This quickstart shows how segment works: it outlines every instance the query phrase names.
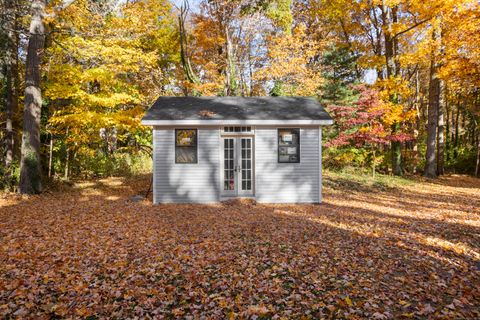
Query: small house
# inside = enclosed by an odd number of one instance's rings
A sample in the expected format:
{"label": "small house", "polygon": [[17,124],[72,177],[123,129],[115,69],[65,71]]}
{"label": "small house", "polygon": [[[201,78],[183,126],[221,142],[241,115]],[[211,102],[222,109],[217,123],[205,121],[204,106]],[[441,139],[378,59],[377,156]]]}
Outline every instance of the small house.
{"label": "small house", "polygon": [[213,203],[237,197],[248,197],[262,203],[320,203],[322,199],[322,126],[331,125],[333,120],[320,104],[313,98],[295,97],[160,97],[147,112],[140,123],[153,128],[153,203]]}

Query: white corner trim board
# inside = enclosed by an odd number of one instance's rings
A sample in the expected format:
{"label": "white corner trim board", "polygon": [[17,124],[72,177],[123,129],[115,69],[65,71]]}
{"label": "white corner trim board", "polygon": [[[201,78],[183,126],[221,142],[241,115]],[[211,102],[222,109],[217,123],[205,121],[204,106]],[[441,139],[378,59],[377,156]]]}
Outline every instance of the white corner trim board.
{"label": "white corner trim board", "polygon": [[200,125],[198,126],[207,125],[301,125],[332,125],[334,120],[210,120],[206,119],[204,120],[142,120],[140,124],[147,126],[164,126],[187,125]]}

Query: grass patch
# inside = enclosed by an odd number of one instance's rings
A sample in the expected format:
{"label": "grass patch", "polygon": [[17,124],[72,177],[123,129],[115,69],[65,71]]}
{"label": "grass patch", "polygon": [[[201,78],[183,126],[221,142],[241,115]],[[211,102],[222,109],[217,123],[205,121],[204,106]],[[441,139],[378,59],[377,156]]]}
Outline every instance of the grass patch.
{"label": "grass patch", "polygon": [[416,180],[406,177],[401,177],[390,175],[380,174],[376,174],[375,179],[370,173],[357,168],[347,168],[339,171],[335,171],[328,169],[324,170],[323,175],[323,186],[336,190],[341,190],[360,191],[369,192],[384,191],[410,185],[414,184]]}

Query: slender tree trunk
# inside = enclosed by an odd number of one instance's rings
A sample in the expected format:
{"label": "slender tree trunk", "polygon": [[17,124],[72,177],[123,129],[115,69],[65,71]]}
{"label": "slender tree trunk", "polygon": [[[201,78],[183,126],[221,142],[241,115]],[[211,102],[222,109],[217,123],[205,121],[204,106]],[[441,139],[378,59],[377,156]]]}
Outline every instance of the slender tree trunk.
{"label": "slender tree trunk", "polygon": [[477,133],[476,135],[477,129],[476,123],[474,119],[474,115],[471,115],[471,120],[470,118],[471,123],[470,128],[471,126],[471,145],[474,146],[476,145],[476,141]]}
{"label": "slender tree trunk", "polygon": [[66,151],[66,156],[64,172],[64,179],[67,180],[68,180],[69,176],[69,169],[70,155],[70,151],[68,147]]}
{"label": "slender tree trunk", "polygon": [[[438,110],[438,132],[437,163],[437,174],[443,176],[444,172],[445,138],[445,134],[444,111],[444,105],[445,99],[441,98],[443,99],[439,99]],[[444,87],[440,83],[440,91]]]}
{"label": "slender tree trunk", "polygon": [[225,60],[226,58],[226,71],[225,84],[225,88],[224,92],[226,96],[236,95],[237,93],[236,73],[235,58],[235,53],[231,37],[229,30],[226,25],[224,28],[225,39],[226,53]]}
{"label": "slender tree trunk", "polygon": [[450,103],[449,103],[447,94],[446,93],[445,104],[446,119],[445,122],[446,126],[445,131],[445,155],[447,163],[450,159],[451,140],[451,128],[450,124],[451,120]]}
{"label": "slender tree trunk", "polygon": [[[69,171],[70,153],[70,149],[67,143],[66,145],[66,155],[64,171],[64,179],[67,180],[68,180],[69,175]],[[68,137],[69,133],[69,129],[67,126],[66,131],[65,139]]]}
{"label": "slender tree trunk", "polygon": [[457,107],[457,111],[455,121],[455,127],[454,146],[454,159],[455,161],[458,155],[458,151],[459,133],[459,126],[460,108],[460,96],[458,99]]}
{"label": "slender tree trunk", "polygon": [[41,56],[44,50],[45,34],[45,28],[43,20],[45,13],[46,0],[33,0],[31,8],[32,14],[29,35],[26,63],[25,88],[25,99],[24,118],[22,142],[21,153],[21,168],[19,189],[21,193],[28,194],[38,193],[42,191],[40,153],[40,125],[42,98],[40,86],[40,68]]}
{"label": "slender tree trunk", "polygon": [[[190,83],[195,84],[200,83],[194,72],[192,68],[188,48],[188,37],[185,26],[185,20],[188,14],[189,8],[188,1],[184,1],[180,9],[180,13],[178,17],[179,26],[180,46],[180,56],[183,69],[185,73],[186,78]],[[193,95],[198,95],[194,88]],[[188,95],[188,88],[187,93]]]}
{"label": "slender tree trunk", "polygon": [[[397,141],[393,141],[391,144],[392,150],[392,168],[393,174],[397,176],[401,176],[403,174],[402,163],[402,159],[401,150],[402,146],[401,142]],[[400,125],[401,124],[397,123],[392,126],[392,130],[394,134],[400,130]]]}
{"label": "slender tree trunk", "polygon": [[417,173],[418,169],[417,167],[418,165],[418,139],[420,128],[421,116],[420,112],[421,106],[421,98],[419,74],[419,72],[417,69],[416,76],[416,92],[414,106],[416,112],[414,132],[413,148],[413,156],[414,160],[413,173]]}
{"label": "slender tree trunk", "polygon": [[[440,80],[437,73],[437,67],[433,51],[432,53],[430,69],[429,92],[428,117],[427,128],[427,140],[426,161],[424,173],[425,177],[436,178],[436,147],[437,136],[438,120],[438,116],[440,93]],[[432,37],[436,37],[434,33]]]}
{"label": "slender tree trunk", "polygon": [[253,96],[254,95],[254,91],[253,72],[253,67],[254,63],[252,61],[251,47],[251,43],[249,41],[248,48],[248,63],[249,71],[248,69],[249,75],[249,96]]}
{"label": "slender tree trunk", "polygon": [[372,147],[372,178],[375,179],[376,169],[376,152],[375,147]]}
{"label": "slender tree trunk", "polygon": [[53,136],[54,135],[50,134],[49,155],[49,159],[48,172],[48,176],[50,179],[52,175],[52,171],[53,153]]}
{"label": "slender tree trunk", "polygon": [[15,31],[17,28],[17,23],[16,0],[5,0],[5,26],[7,38],[6,41],[5,64],[5,74],[6,78],[5,97],[6,119],[5,136],[5,168],[6,173],[5,180],[10,180],[11,172],[10,167],[14,158],[15,137],[14,130],[13,118],[18,108],[18,53],[18,36]]}
{"label": "slender tree trunk", "polygon": [[477,138],[477,153],[476,164],[476,168],[475,173],[476,177],[480,177],[480,133]]}
{"label": "slender tree trunk", "polygon": [[[399,74],[399,64],[395,57],[396,53],[395,48],[396,41],[393,37],[393,25],[397,18],[397,11],[396,7],[390,8],[386,2],[387,1],[382,1],[382,16],[386,29],[384,33],[385,59],[387,75],[387,80]],[[392,170],[394,175],[402,175],[401,143],[398,141],[391,141],[391,148]],[[394,123],[391,128],[393,134],[397,133],[400,128],[400,123]],[[394,96],[389,99],[394,103],[398,103],[398,97]]]}

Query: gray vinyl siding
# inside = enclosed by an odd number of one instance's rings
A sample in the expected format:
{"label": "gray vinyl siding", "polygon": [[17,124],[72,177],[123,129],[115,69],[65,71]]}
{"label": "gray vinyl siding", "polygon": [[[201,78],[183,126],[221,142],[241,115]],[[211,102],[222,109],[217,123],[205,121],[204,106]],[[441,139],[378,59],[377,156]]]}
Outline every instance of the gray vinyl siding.
{"label": "gray vinyl siding", "polygon": [[218,127],[203,128],[198,128],[198,163],[194,164],[175,164],[175,128],[165,128],[155,127],[153,131],[154,151],[154,190],[154,203],[210,203],[219,201],[219,170],[220,166],[219,159],[220,156],[219,151],[220,144],[219,131]]}
{"label": "gray vinyl siding", "polygon": [[[321,163],[319,138],[321,139],[319,126],[300,127],[300,163],[278,163],[278,147],[277,126],[256,126],[254,138],[254,196],[258,202],[269,203],[316,203],[321,202]],[[153,185],[154,203],[208,203],[219,202],[221,198],[220,170],[221,166],[220,151],[221,146],[220,133],[220,127],[204,127],[186,126],[182,128],[198,128],[198,164],[175,164],[175,127],[155,127],[153,131],[154,155],[154,178]]]}
{"label": "gray vinyl siding", "polygon": [[257,126],[255,129],[255,167],[256,175],[255,194],[257,202],[270,203],[317,203],[321,201],[319,188],[320,182],[319,131],[319,127],[300,127],[300,163],[278,163],[277,146],[278,148],[277,127],[261,127]]}

